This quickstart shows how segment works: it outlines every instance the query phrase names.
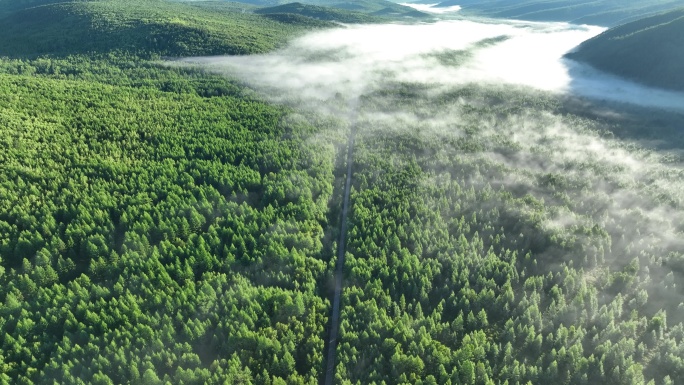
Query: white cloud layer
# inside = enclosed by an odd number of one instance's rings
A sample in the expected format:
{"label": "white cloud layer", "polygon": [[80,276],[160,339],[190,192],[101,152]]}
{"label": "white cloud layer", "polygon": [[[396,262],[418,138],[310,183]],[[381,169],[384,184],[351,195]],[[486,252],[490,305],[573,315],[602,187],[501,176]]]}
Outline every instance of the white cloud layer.
{"label": "white cloud layer", "polygon": [[403,3],[399,5],[407,6],[413,8],[422,12],[440,14],[444,14],[455,13],[461,10],[461,6],[438,7],[439,3],[429,4],[404,3]]}
{"label": "white cloud layer", "polygon": [[[608,75],[583,64],[564,59],[563,55],[585,40],[604,31],[602,27],[561,23],[547,23],[512,21],[489,21],[447,20],[433,23],[411,24],[358,25],[312,33],[298,39],[284,49],[272,54],[241,57],[237,56],[194,58],[189,61],[220,66],[223,70],[256,86],[269,86],[299,92],[303,96],[325,98],[337,92],[357,94],[373,89],[390,78],[399,81],[429,83],[450,86],[475,82],[482,83],[522,85],[553,92],[574,94],[594,98],[675,109],[684,109],[684,94],[650,88]],[[468,58],[459,66],[443,65],[432,54],[456,53],[470,51]],[[477,44],[484,40],[499,37],[507,37],[493,44]]]}

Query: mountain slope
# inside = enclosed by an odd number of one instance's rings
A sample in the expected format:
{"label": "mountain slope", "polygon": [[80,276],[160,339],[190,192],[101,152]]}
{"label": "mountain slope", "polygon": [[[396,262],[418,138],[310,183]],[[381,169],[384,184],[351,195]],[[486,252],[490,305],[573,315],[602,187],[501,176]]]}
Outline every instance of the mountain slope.
{"label": "mountain slope", "polygon": [[272,17],[283,17],[286,15],[298,15],[325,21],[336,21],[346,23],[366,23],[378,21],[378,19],[364,13],[327,7],[299,3],[297,2],[277,6],[262,8],[255,11],[257,14],[268,15]]}
{"label": "mountain slope", "polygon": [[439,4],[439,6],[449,6],[458,5],[462,7],[463,12],[493,17],[543,21],[564,21],[582,24],[591,24],[613,26],[640,18],[653,13],[670,10],[681,5],[679,0],[649,0],[645,1],[627,0],[525,0],[518,1],[510,0],[448,0]]}
{"label": "mountain slope", "polygon": [[328,0],[329,6],[344,9],[369,13],[377,16],[396,17],[415,17],[419,18],[424,17],[428,17],[429,15],[411,8],[393,3],[388,1],[368,0],[344,1],[330,1]]}
{"label": "mountain slope", "polygon": [[[327,0],[306,0],[299,2],[308,5],[358,12],[369,15],[380,16],[387,18],[402,18],[409,17],[416,18],[429,17],[429,15],[409,7],[394,3],[394,2],[383,0],[357,0],[353,1]],[[292,4],[290,0],[240,0],[240,2],[259,6],[279,6]],[[333,13],[333,11],[319,10],[315,12]],[[341,21],[338,18],[333,20]]]}
{"label": "mountain slope", "polygon": [[[17,11],[25,9],[39,6],[65,2],[61,0],[0,0],[0,18],[4,17],[13,13]],[[76,1],[89,1],[87,0],[73,0]]]}
{"label": "mountain slope", "polygon": [[586,62],[599,69],[646,84],[653,86],[676,90],[684,91],[684,52],[682,48],[684,44],[684,8],[646,18],[611,29],[598,36],[585,42],[574,52],[566,55],[573,59]]}
{"label": "mountain slope", "polygon": [[282,43],[294,34],[313,26],[305,24],[280,23],[262,16],[246,12],[236,12],[233,6],[216,3],[182,3],[148,0],[131,3],[124,1],[79,2],[52,4],[28,8],[17,12],[0,20],[3,30],[3,36],[0,40],[0,56],[16,57],[47,54],[56,55],[65,55],[95,52],[125,51],[137,54],[141,53],[166,56],[184,56],[257,53],[269,50]]}

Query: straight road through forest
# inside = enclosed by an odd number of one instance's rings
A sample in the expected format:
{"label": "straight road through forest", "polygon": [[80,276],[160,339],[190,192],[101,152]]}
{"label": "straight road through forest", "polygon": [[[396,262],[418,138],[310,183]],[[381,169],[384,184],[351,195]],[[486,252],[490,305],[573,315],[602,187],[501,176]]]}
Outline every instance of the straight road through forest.
{"label": "straight road through forest", "polygon": [[350,194],[352,175],[353,153],[356,129],[356,110],[352,109],[353,116],[350,125],[346,164],[347,164],[345,185],[344,189],[343,206],[341,219],[337,258],[335,270],[335,281],[332,313],[328,343],[328,350],[326,362],[326,366],[325,385],[333,385],[335,370],[335,359],[338,333],[339,331],[339,322],[340,304],[343,280],[343,272],[346,248],[347,218],[350,201]]}

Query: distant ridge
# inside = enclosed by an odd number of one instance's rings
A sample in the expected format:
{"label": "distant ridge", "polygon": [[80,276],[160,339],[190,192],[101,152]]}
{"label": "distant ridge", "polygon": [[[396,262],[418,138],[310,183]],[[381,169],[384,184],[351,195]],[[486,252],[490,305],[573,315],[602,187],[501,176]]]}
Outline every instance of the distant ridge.
{"label": "distant ridge", "polygon": [[674,9],[682,5],[681,0],[446,0],[437,5],[443,7],[458,5],[462,7],[462,12],[484,16],[500,18],[507,18],[537,21],[563,21],[578,24],[589,24],[606,26],[610,27],[636,20],[649,15]]}
{"label": "distant ridge", "polygon": [[585,62],[601,70],[615,74],[647,85],[679,91],[684,91],[684,8],[645,18],[613,28],[581,44],[577,50],[566,56],[572,59]]}
{"label": "distant ridge", "polygon": [[365,23],[379,21],[376,17],[364,13],[353,11],[313,5],[296,2],[287,4],[263,8],[256,10],[255,13],[283,18],[287,15],[297,15],[327,21],[336,21],[346,23]]}
{"label": "distant ridge", "polygon": [[[266,6],[264,14],[282,14],[284,10],[291,14],[299,14],[304,16],[315,17],[321,20],[330,20],[341,21],[340,18],[348,18],[351,20],[361,19],[358,14],[369,16],[377,16],[385,19],[420,18],[431,17],[427,13],[421,12],[409,7],[385,0],[302,0],[298,2],[292,2],[285,0],[237,0],[240,2],[260,6]],[[357,14],[347,15],[335,12],[348,11],[356,12]]]}

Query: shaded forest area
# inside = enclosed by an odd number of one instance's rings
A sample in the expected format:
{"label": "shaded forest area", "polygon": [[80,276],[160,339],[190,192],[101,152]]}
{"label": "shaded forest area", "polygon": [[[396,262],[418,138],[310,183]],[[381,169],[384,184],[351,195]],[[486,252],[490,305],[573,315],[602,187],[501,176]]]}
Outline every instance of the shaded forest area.
{"label": "shaded forest area", "polygon": [[585,62],[601,70],[651,86],[678,91],[684,91],[684,55],[681,48],[684,44],[684,7],[680,9],[637,20],[611,29],[583,43],[574,51],[568,54],[569,58]]}
{"label": "shaded forest area", "polygon": [[438,7],[446,7],[456,5],[462,6],[462,11],[488,17],[540,21],[555,21],[570,22],[574,24],[584,24],[608,26],[615,26],[643,18],[647,16],[678,8],[682,4],[677,0],[603,0],[599,1],[555,0],[447,0],[439,3]]}

